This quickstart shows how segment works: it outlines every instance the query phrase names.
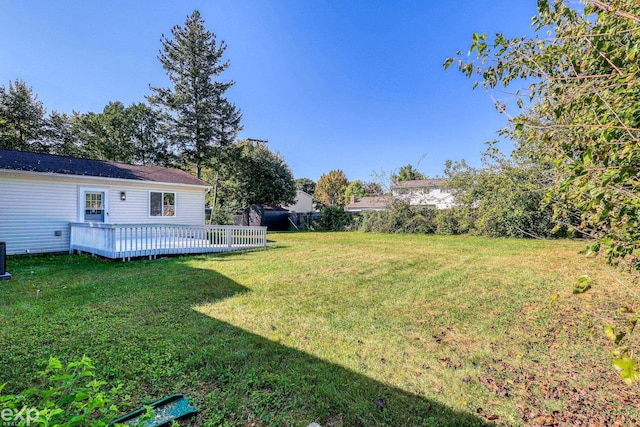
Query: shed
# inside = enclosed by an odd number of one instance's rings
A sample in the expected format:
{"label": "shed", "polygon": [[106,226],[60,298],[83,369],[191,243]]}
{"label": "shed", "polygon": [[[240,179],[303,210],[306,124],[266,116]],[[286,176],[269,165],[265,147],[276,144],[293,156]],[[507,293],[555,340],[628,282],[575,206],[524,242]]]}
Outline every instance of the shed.
{"label": "shed", "polygon": [[287,231],[291,226],[289,219],[290,212],[282,207],[263,204],[254,204],[241,211],[237,212],[235,219],[235,224],[241,226],[266,226],[269,231]]}

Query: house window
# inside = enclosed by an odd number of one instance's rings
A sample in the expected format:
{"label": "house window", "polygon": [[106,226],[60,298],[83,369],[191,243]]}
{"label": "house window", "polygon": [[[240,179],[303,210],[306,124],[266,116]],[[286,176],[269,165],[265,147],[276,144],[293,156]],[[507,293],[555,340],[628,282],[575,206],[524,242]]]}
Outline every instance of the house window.
{"label": "house window", "polygon": [[150,192],[150,216],[155,217],[175,217],[175,201],[176,195],[172,192]]}

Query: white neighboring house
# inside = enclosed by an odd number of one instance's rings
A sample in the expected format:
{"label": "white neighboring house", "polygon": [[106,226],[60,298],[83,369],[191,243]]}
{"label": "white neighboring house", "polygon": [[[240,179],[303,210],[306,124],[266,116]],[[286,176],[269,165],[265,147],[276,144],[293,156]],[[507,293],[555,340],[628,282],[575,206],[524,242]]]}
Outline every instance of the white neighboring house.
{"label": "white neighboring house", "polygon": [[411,205],[436,209],[448,209],[455,205],[452,192],[442,187],[447,181],[443,179],[426,179],[424,180],[418,180],[402,181],[397,183],[391,187],[392,195],[396,198],[407,202]]}
{"label": "white neighboring house", "polygon": [[205,195],[210,188],[209,184],[181,170],[157,167],[131,165],[119,163],[0,149],[0,241],[7,242],[7,254],[16,254],[52,252],[68,252],[70,248],[70,229],[72,223],[90,223],[83,226],[95,227],[125,224],[169,224],[203,226],[205,221],[204,213]]}
{"label": "white neighboring house", "polygon": [[283,206],[283,208],[288,210],[294,213],[309,213],[314,211],[313,197],[309,194],[301,190],[297,190],[296,193],[295,203],[293,205]]}

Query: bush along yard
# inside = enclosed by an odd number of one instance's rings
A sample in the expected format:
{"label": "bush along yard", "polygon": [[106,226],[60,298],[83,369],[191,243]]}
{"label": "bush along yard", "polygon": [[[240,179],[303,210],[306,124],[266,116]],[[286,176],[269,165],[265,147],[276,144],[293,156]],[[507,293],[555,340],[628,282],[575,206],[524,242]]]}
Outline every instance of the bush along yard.
{"label": "bush along yard", "polygon": [[[95,368],[95,379],[107,381],[106,388],[119,416],[173,393],[183,393],[201,412],[180,424],[192,426],[305,426],[314,421],[323,426],[465,426],[490,424],[513,425],[640,425],[640,395],[637,385],[627,386],[613,367],[607,325],[616,324],[621,301],[627,300],[633,279],[579,253],[585,242],[496,239],[466,236],[387,235],[356,233],[270,234],[269,249],[252,252],[169,258],[121,263],[83,256],[58,255],[8,258],[8,269],[14,277],[0,284],[0,384],[7,383],[1,394],[14,394],[38,384],[51,356],[65,364],[88,357]],[[591,290],[573,293],[581,276],[589,276]],[[637,348],[637,333],[627,345]]]}

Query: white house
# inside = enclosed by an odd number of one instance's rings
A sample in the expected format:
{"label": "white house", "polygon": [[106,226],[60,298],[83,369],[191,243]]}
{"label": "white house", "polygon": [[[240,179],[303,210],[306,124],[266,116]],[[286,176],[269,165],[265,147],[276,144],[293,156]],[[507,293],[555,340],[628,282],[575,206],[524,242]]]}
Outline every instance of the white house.
{"label": "white house", "polygon": [[[191,245],[189,252],[212,252],[222,246],[204,248],[204,244],[214,242],[212,231],[205,228],[205,195],[210,188],[209,184],[177,169],[135,165],[9,150],[0,150],[0,241],[6,242],[8,254],[59,252],[77,249],[115,258],[129,258],[133,256],[150,256],[165,253],[185,253],[178,250],[182,246]],[[224,250],[231,250],[231,237],[227,234],[228,244]],[[200,235],[198,242],[193,238]],[[222,233],[217,229],[216,236]]]}
{"label": "white house", "polygon": [[283,208],[295,213],[306,213],[313,212],[314,208],[313,197],[309,194],[301,190],[297,190],[296,193],[295,204],[287,206],[283,206]]}
{"label": "white house", "polygon": [[454,206],[454,198],[452,193],[447,189],[443,188],[446,181],[443,179],[426,179],[424,180],[418,180],[402,181],[397,183],[391,187],[393,197],[408,202],[410,205],[438,209],[447,209]]}

